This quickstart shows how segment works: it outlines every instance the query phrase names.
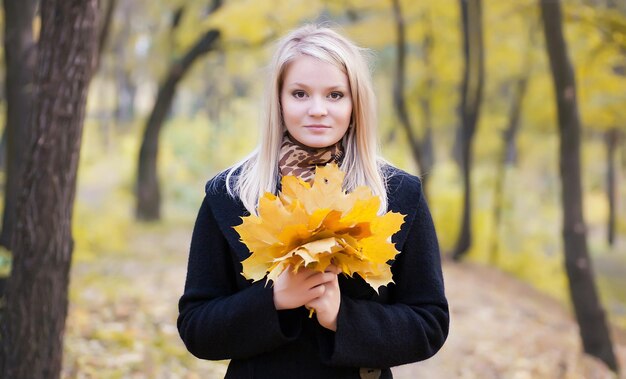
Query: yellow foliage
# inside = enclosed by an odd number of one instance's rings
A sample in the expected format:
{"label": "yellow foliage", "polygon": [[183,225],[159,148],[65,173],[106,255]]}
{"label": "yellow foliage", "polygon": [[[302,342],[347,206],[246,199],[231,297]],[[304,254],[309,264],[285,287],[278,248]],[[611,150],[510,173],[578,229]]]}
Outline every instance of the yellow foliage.
{"label": "yellow foliage", "polygon": [[285,176],[282,180],[282,192],[278,197],[268,192],[259,200],[258,215],[243,217],[243,223],[235,228],[252,254],[243,262],[243,276],[256,282],[267,275],[268,280],[274,280],[289,266],[295,273],[301,266],[322,272],[333,263],[346,275],[358,274],[377,291],[379,287],[392,282],[392,276],[388,262],[398,253],[391,241],[391,236],[399,230],[405,216],[391,211],[381,216],[377,215],[380,205],[380,198],[373,195],[368,187],[362,186],[347,194],[342,188],[345,173],[333,164],[316,168],[313,186],[294,176]]}
{"label": "yellow foliage", "polygon": [[565,303],[569,303],[569,295],[567,277],[563,268],[562,255],[558,254],[549,255],[542,252],[545,248],[542,244],[542,240],[532,238],[524,243],[523,250],[516,252],[510,252],[502,251],[501,253],[499,266],[504,270],[513,274],[534,286],[535,288],[556,298]]}
{"label": "yellow foliage", "polygon": [[439,237],[442,251],[450,251],[454,246],[455,238],[458,234],[460,226],[460,222],[451,222],[451,220],[459,220],[462,207],[462,185],[459,179],[459,170],[457,165],[452,160],[440,162],[434,171],[426,174],[431,176],[430,180],[429,195],[429,204],[436,230]]}
{"label": "yellow foliage", "polygon": [[253,44],[258,43],[276,34],[276,30],[292,26],[304,19],[313,17],[322,11],[322,4],[318,1],[292,1],[286,2],[242,0],[229,2],[216,11],[214,15],[206,20],[204,26],[219,29],[225,42],[242,41]]}
{"label": "yellow foliage", "polygon": [[[345,30],[350,37],[354,39],[356,43],[371,49],[382,49],[389,45],[390,41],[394,41],[396,37],[395,26],[391,14],[385,14],[386,17],[371,17],[356,24],[345,27]],[[376,30],[376,33],[371,33],[372,30]]]}
{"label": "yellow foliage", "polygon": [[91,338],[97,340],[104,342],[106,344],[116,345],[127,348],[132,348],[136,341],[136,330],[125,330],[116,325],[112,328],[102,329],[95,330]]}
{"label": "yellow foliage", "polygon": [[595,224],[601,224],[607,220],[609,212],[609,206],[607,197],[606,193],[599,191],[591,191],[585,194],[583,205],[584,205],[584,211],[585,221],[588,225]]}
{"label": "yellow foliage", "polygon": [[108,253],[115,252],[119,253],[124,251],[127,245],[132,224],[132,220],[130,216],[125,202],[120,202],[117,204],[110,204],[106,207],[100,207],[98,211],[93,211],[88,204],[78,201],[75,210],[76,213],[73,222],[73,234],[75,242],[75,251],[73,255],[73,260],[84,261],[92,261],[97,259],[99,255],[104,252]]}

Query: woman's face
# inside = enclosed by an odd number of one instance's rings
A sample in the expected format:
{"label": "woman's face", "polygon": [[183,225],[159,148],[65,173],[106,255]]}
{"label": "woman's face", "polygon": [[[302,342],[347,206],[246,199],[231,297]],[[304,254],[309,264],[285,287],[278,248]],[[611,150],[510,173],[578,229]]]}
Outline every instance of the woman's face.
{"label": "woman's face", "polygon": [[333,65],[306,55],[301,55],[295,59],[287,66],[280,95],[281,101],[281,107],[284,123],[290,135],[303,145],[315,148],[320,148],[330,146],[338,142],[344,135],[349,127],[352,111],[352,101],[348,79],[346,74]]}

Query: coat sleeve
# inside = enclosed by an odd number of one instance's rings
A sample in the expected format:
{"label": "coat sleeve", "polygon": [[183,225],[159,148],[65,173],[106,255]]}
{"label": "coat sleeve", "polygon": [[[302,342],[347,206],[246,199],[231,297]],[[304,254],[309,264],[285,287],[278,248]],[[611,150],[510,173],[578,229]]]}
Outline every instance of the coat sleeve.
{"label": "coat sleeve", "polygon": [[221,233],[212,212],[206,196],[198,213],[192,237],[184,292],[179,302],[179,314],[177,322],[179,333],[187,348],[191,353],[199,358],[215,360],[245,358],[273,350],[279,346],[295,339],[300,332],[299,318],[289,311],[277,311],[274,306],[272,288],[265,285],[265,281],[259,281],[242,290],[237,289],[233,262],[227,241]]}
{"label": "coat sleeve", "polygon": [[418,182],[417,210],[401,252],[391,267],[395,284],[390,285],[390,304],[383,304],[372,301],[353,299],[342,295],[335,333],[321,327],[318,334],[323,361],[331,365],[379,368],[390,367],[426,359],[435,354],[442,346],[448,335],[449,321],[448,303],[445,296],[438,242],[430,213]]}

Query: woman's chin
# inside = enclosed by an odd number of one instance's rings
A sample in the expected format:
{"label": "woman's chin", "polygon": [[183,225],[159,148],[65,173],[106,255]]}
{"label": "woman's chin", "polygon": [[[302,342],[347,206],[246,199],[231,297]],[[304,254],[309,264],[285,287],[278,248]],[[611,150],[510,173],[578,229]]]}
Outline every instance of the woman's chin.
{"label": "woman's chin", "polygon": [[313,148],[322,148],[334,145],[334,144],[340,140],[332,136],[321,134],[309,134],[307,135],[301,136],[301,139],[296,138],[300,143],[306,146]]}

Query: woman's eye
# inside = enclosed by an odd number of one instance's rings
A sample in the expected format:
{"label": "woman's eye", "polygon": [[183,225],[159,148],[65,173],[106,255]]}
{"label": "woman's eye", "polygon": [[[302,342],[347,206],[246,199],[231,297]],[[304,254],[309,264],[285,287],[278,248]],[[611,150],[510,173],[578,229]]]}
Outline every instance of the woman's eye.
{"label": "woman's eye", "polygon": [[300,99],[304,98],[306,95],[307,94],[303,91],[299,90],[292,92],[292,94],[295,98]]}
{"label": "woman's eye", "polygon": [[340,99],[344,97],[343,93],[339,92],[331,92],[329,96],[331,99],[336,100]]}

